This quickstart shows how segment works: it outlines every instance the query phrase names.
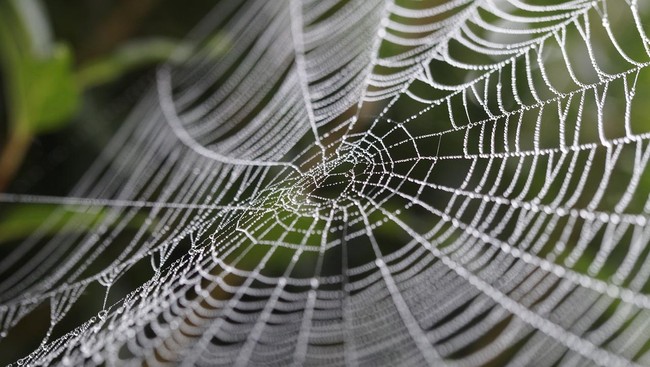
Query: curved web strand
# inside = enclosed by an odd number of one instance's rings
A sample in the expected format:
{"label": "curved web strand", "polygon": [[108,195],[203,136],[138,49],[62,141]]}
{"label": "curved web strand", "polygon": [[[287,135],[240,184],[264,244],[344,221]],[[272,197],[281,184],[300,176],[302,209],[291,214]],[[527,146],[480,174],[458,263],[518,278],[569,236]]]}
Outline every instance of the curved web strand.
{"label": "curved web strand", "polygon": [[42,227],[0,262],[0,348],[8,348],[24,326],[47,319],[31,353],[16,362],[23,365],[180,365],[184,366],[305,365],[541,365],[650,365],[650,239],[649,130],[642,100],[648,95],[649,38],[645,32],[649,8],[644,1],[558,1],[534,4],[517,0],[387,1],[259,1],[220,3],[187,38],[197,46],[182,65],[160,67],[155,82],[78,184],[64,197],[0,194],[3,205],[56,205]]}

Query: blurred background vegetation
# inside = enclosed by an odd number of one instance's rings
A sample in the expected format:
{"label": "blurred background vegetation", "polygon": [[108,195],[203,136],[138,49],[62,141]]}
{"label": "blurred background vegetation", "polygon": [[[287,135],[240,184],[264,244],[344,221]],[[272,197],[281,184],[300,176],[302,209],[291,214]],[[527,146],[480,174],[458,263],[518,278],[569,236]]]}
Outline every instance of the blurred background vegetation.
{"label": "blurred background vegetation", "polygon": [[[64,196],[84,172],[145,90],[151,87],[156,66],[168,58],[173,50],[189,46],[183,44],[183,38],[216,3],[212,0],[173,1],[169,0],[0,0],[0,192],[23,193]],[[15,205],[0,205],[0,258],[4,257],[39,226],[58,207],[50,205]],[[0,354],[0,366],[12,362],[36,348],[42,326],[47,318],[46,307],[17,335],[5,343]],[[89,315],[79,315],[81,321],[95,313],[98,305],[88,305]],[[76,326],[78,320],[72,320],[68,326]]]}
{"label": "blurred background vegetation", "polygon": [[[92,161],[143,91],[150,86],[156,66],[169,57],[172,51],[184,48],[183,38],[214,5],[214,1],[206,0],[177,1],[159,0],[0,0],[0,145],[0,192],[22,193],[35,192],[46,195],[65,195]],[[52,207],[18,206],[0,208],[0,245],[25,237],[51,212]]]}

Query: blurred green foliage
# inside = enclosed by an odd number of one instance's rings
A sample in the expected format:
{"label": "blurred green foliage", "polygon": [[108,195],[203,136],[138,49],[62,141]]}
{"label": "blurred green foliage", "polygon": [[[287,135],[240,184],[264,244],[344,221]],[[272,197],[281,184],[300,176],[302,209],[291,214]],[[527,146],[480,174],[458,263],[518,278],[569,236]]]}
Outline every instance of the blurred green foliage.
{"label": "blurred green foliage", "polygon": [[[214,5],[214,0],[193,0],[188,3],[151,0],[0,0],[0,167],[0,192],[24,193],[30,192],[63,196],[87,168],[150,82],[157,65],[165,61],[180,62],[192,52],[193,46],[181,40]],[[27,204],[4,204],[0,209],[0,258],[5,258],[28,237],[36,233],[45,238],[57,236],[81,237],[114,215],[111,208]],[[12,334],[13,339],[4,341],[0,365],[12,362],[33,350],[49,314],[47,307],[41,307],[34,311],[35,318],[19,326],[22,332]],[[82,299],[78,309],[62,322],[62,330],[68,330],[94,315],[101,303],[92,293]],[[112,289],[115,295],[121,295],[139,285],[151,276],[148,262],[144,270],[139,266]],[[117,257],[127,240],[118,236],[111,247],[98,261],[102,264]],[[142,227],[148,212],[134,214],[124,230],[127,238]],[[209,40],[213,46],[211,56],[219,57],[228,49],[223,43],[229,40],[218,34]],[[155,217],[149,227],[156,228]]]}
{"label": "blurred green foliage", "polygon": [[[168,9],[169,13],[178,13],[177,9],[167,4],[156,7],[156,1],[152,0],[138,6],[142,14],[124,18],[124,14],[133,11],[134,5],[126,1],[102,1],[92,1],[96,5],[86,4],[87,12],[104,14],[106,21],[96,21],[96,29],[88,33],[80,21],[60,23],[61,19],[50,18],[49,13],[53,12],[61,17],[62,12],[80,16],[76,12],[84,8],[73,1],[44,3],[39,0],[0,0],[0,73],[6,108],[4,136],[0,135],[0,192],[7,190],[13,182],[33,143],[40,141],[40,136],[63,131],[63,135],[73,135],[65,132],[74,121],[97,121],[96,111],[91,106],[107,102],[93,102],[103,91],[100,87],[114,85],[119,81],[151,69],[161,62],[180,62],[192,52],[192,46],[178,40],[197,20],[193,17],[187,18],[187,26],[177,32],[162,31],[158,34],[133,35],[148,11],[155,12],[157,8]],[[37,230],[57,206],[35,206],[29,205],[14,205],[0,214],[0,243],[21,240]],[[210,41],[215,44],[213,56],[218,58],[228,48],[222,45],[228,41],[218,34]],[[58,33],[57,24],[69,40],[64,41],[55,40]],[[95,34],[85,43],[78,40],[86,33]],[[91,222],[102,218],[101,214],[87,216]],[[72,34],[67,34],[70,24],[76,25]],[[60,230],[65,232],[69,226],[61,226]],[[199,6],[191,9],[195,12],[203,7]],[[182,22],[174,21],[175,26]],[[101,129],[97,126],[90,129]]]}
{"label": "blurred green foliage", "polygon": [[24,72],[25,88],[24,98],[27,109],[26,114],[27,118],[25,122],[30,132],[37,134],[55,129],[69,122],[71,117],[77,109],[79,104],[80,94],[72,69],[72,60],[70,51],[67,46],[59,44],[55,47],[51,57],[43,60],[27,58],[18,71]]}
{"label": "blurred green foliage", "polygon": [[[39,0],[1,0],[0,5],[0,66],[7,109],[7,127],[0,155],[0,191],[5,191],[12,182],[25,157],[35,136],[55,132],[69,125],[80,112],[88,91],[102,85],[114,83],[130,73],[166,61],[182,61],[193,48],[170,36],[141,37],[132,40],[129,33],[137,26],[128,22],[139,22],[138,16],[125,20],[121,18],[135,7],[129,2],[114,2],[117,9],[102,27],[94,32],[98,34],[97,39],[89,41],[92,46],[77,46],[74,50],[71,43],[56,41],[47,10]],[[155,1],[151,0],[144,5],[140,4],[138,10],[143,13],[154,8]],[[222,55],[226,47],[215,48],[215,56]],[[224,42],[223,37],[214,37],[217,44]],[[95,49],[91,53],[84,49]],[[75,4],[65,4],[69,8]]]}
{"label": "blurred green foliage", "polygon": [[40,5],[33,0],[9,0],[0,3],[0,58],[6,81],[5,86],[9,102],[9,114],[10,128],[22,134],[37,134],[53,130],[68,122],[79,105],[80,91],[75,81],[71,51],[66,44],[53,42]]}
{"label": "blurred green foliage", "polygon": [[87,88],[109,83],[116,80],[135,68],[156,63],[167,60],[175,54],[182,55],[171,61],[179,61],[189,53],[191,47],[182,44],[175,40],[163,38],[154,38],[152,39],[132,41],[120,47],[112,53],[102,58],[95,60],[80,68],[77,74],[77,80],[79,84]]}

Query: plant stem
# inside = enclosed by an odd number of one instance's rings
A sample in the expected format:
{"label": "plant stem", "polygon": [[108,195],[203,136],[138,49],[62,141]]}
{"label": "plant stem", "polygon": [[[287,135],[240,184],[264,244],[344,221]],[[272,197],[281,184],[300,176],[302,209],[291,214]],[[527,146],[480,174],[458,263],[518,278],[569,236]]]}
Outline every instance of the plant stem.
{"label": "plant stem", "polygon": [[16,172],[20,166],[29,148],[32,138],[31,134],[20,129],[13,129],[11,132],[7,142],[0,152],[0,192],[4,192],[11,182]]}

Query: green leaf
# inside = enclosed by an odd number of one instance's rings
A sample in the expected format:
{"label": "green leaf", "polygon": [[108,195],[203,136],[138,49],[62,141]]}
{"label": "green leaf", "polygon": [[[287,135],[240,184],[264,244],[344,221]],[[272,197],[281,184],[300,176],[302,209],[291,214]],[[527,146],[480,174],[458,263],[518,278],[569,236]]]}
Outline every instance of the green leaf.
{"label": "green leaf", "polygon": [[[188,60],[198,46],[190,42],[165,38],[147,38],[128,42],[110,53],[92,61],[78,70],[77,75],[78,84],[85,88],[92,87],[115,81],[124,75],[140,67],[165,62],[173,64],[182,64]],[[202,50],[208,58],[216,59],[223,56],[232,45],[232,41],[223,33],[218,33],[208,39],[203,46]]]}
{"label": "green leaf", "polygon": [[68,122],[78,107],[80,100],[80,92],[73,71],[73,63],[71,53],[66,45],[52,42],[49,32],[49,26],[38,2],[34,1],[27,2],[21,1],[0,2],[0,65],[6,78],[4,86],[9,104],[10,122],[13,129],[27,136],[55,130]]}
{"label": "green leaf", "polygon": [[154,38],[134,41],[128,43],[109,54],[92,62],[80,69],[77,73],[78,84],[84,87],[91,87],[114,81],[129,72],[143,66],[167,61],[180,63],[191,53],[192,47],[176,40],[159,38]]}
{"label": "green leaf", "polygon": [[77,85],[73,71],[72,58],[69,48],[62,44],[56,44],[49,58],[33,58],[26,60],[23,69],[25,85],[25,103],[29,108],[27,113],[30,132],[36,134],[56,130],[68,122],[78,108],[80,101],[80,91]]}

